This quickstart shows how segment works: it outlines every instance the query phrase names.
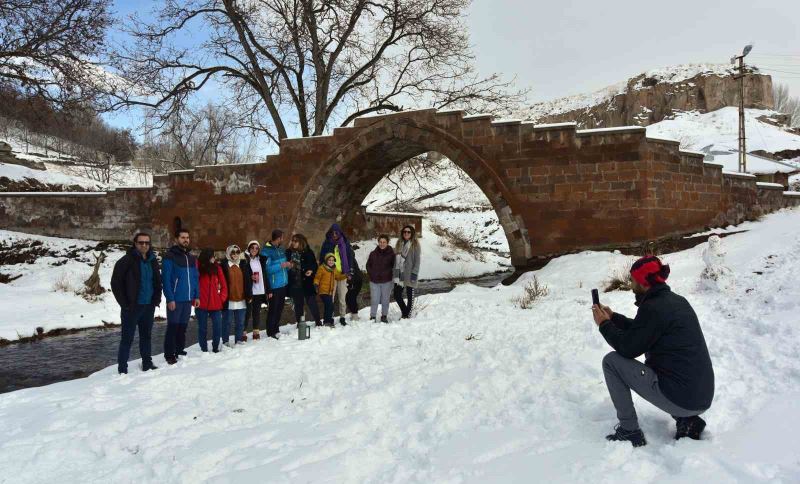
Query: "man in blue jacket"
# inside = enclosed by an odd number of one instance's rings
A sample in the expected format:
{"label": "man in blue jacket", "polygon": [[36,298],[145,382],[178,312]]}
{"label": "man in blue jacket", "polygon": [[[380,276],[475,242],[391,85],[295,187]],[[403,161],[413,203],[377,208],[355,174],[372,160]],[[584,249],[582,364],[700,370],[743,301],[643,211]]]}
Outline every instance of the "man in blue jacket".
{"label": "man in blue jacket", "polygon": [[261,254],[265,261],[267,277],[269,287],[268,292],[269,303],[267,317],[267,336],[278,340],[280,320],[287,294],[288,278],[288,268],[292,264],[286,260],[285,250],[281,248],[284,237],[282,230],[274,229],[271,235],[271,241],[265,244]]}
{"label": "man in blue jacket", "polygon": [[167,328],[164,344],[164,354],[166,362],[171,365],[176,363],[179,356],[185,355],[185,334],[191,312],[191,308],[199,306],[199,276],[196,259],[190,252],[190,238],[188,230],[182,228],[176,235],[176,244],[167,251],[163,258],[162,267],[162,283],[164,295],[167,302]]}
{"label": "man in blue jacket", "polygon": [[151,359],[151,335],[154,319],[154,308],[160,305],[162,288],[158,262],[152,249],[150,235],[141,231],[133,238],[134,246],[115,264],[111,280],[111,287],[113,294],[121,309],[121,338],[118,353],[118,372],[126,375],[128,368],[128,359],[137,326],[139,330],[139,347],[142,360],[142,371],[157,369]]}
{"label": "man in blue jacket", "polygon": [[[596,305],[592,307],[594,320],[607,343],[615,349],[603,358],[603,370],[609,393],[616,410],[619,422],[613,434],[606,436],[610,441],[630,441],[635,448],[647,444],[639,426],[631,395],[631,389],[658,408],[670,414],[676,421],[676,440],[687,436],[698,441],[706,423],[699,415],[709,409],[713,399],[715,386],[713,369],[705,339],[696,314],[686,299],[672,292],[666,282],[670,269],[654,256],[646,256],[636,261],[631,268],[632,286],[638,308],[635,320],[614,312],[607,306]],[[645,354],[644,364],[634,359]]]}

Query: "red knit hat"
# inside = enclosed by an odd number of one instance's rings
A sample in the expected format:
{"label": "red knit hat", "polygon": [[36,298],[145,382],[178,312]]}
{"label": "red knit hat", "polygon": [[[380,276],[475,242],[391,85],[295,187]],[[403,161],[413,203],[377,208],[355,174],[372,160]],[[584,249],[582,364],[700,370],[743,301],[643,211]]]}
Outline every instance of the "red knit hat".
{"label": "red knit hat", "polygon": [[670,273],[670,269],[668,265],[663,264],[658,257],[651,255],[647,255],[637,260],[632,266],[630,272],[633,279],[644,287],[649,287],[656,284],[664,284]]}

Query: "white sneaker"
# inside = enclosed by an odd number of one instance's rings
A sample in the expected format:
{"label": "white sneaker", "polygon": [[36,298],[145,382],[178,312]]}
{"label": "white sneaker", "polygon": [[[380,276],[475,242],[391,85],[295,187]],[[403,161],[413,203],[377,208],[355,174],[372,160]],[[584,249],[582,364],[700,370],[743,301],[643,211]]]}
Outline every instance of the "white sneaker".
{"label": "white sneaker", "polygon": [[229,348],[232,348],[233,347],[231,343],[230,342],[227,342],[223,343],[223,345]]}

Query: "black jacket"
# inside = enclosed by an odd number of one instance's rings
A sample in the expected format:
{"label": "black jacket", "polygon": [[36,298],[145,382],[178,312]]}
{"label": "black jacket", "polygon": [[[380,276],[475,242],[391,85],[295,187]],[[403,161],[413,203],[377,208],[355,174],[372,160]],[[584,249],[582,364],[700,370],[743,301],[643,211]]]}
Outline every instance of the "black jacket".
{"label": "black jacket", "polygon": [[[251,257],[247,252],[242,260],[246,268],[243,269],[245,277],[245,294],[248,295],[248,299],[252,297],[252,288],[253,284],[252,277],[252,270],[250,265]],[[256,256],[259,260],[261,268],[261,277],[263,281],[265,290],[265,296],[271,292],[269,284],[269,279],[266,275],[266,259],[260,254]]]}
{"label": "black jacket", "polygon": [[[113,271],[111,281],[111,288],[114,296],[121,308],[127,309],[137,304],[139,289],[141,282],[141,272],[140,263],[142,260],[141,256],[135,248],[131,248],[115,265]],[[162,294],[162,287],[161,278],[158,261],[151,249],[146,255],[151,262],[153,277],[153,293],[151,303],[155,306],[160,305]]]}
{"label": "black jacket", "polygon": [[[249,301],[252,297],[252,273],[249,262],[244,256],[239,261],[238,265],[243,275],[243,285],[245,301]],[[230,276],[229,261],[225,260],[219,263],[225,278],[230,292]],[[223,306],[223,310],[228,310],[228,300],[226,300]]]}
{"label": "black jacket", "polygon": [[[299,273],[302,278],[302,282],[303,292],[305,296],[312,296],[317,294],[314,285],[314,279],[318,266],[314,253],[308,246],[300,255],[301,263],[301,268]],[[288,283],[287,287],[291,288],[295,287],[296,283],[295,278],[298,272],[289,267],[288,272]],[[286,260],[292,262],[292,253],[296,251],[290,248],[286,250]],[[311,271],[311,276],[305,276],[306,271]]]}
{"label": "black jacket", "polygon": [[656,372],[661,390],[670,401],[687,410],[705,410],[710,407],[715,390],[714,374],[706,343],[696,314],[686,299],[672,292],[667,284],[660,284],[650,288],[645,294],[637,298],[638,311],[634,320],[614,312],[612,319],[601,324],[600,331],[608,343],[622,356],[633,359],[645,353],[645,364]]}

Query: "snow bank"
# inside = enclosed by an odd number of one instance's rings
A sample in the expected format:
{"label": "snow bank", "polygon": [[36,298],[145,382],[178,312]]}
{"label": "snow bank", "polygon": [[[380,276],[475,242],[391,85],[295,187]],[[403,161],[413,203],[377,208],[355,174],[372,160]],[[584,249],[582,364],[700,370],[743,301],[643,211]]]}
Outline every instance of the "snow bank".
{"label": "snow bank", "polygon": [[[118,376],[112,366],[85,379],[0,395],[0,467],[17,482],[331,482],[427,483],[550,482],[642,482],[797,482],[800,478],[797,437],[800,427],[800,361],[796,350],[800,337],[800,291],[795,280],[800,266],[800,209],[767,215],[761,222],[744,224],[751,231],[723,238],[726,265],[736,274],[736,285],[727,292],[713,291],[701,283],[703,246],[665,257],[672,266],[671,285],[692,302],[703,326],[716,372],[717,390],[713,407],[704,415],[709,424],[704,441],[672,440],[674,427],[670,417],[636,400],[649,445],[641,449],[606,442],[603,437],[615,423],[613,408],[605,390],[600,363],[608,348],[591,320],[589,288],[599,286],[610,270],[628,259],[613,253],[585,252],[556,259],[534,275],[550,287],[550,294],[532,310],[515,309],[510,303],[533,273],[511,287],[480,288],[466,284],[447,294],[422,297],[418,318],[386,325],[359,322],[345,328],[314,330],[310,341],[298,341],[289,326],[280,341],[264,341],[216,354],[200,354],[196,347],[175,367],[167,367],[158,356],[159,371]],[[630,292],[601,294],[602,301],[628,316],[636,312]]]}

